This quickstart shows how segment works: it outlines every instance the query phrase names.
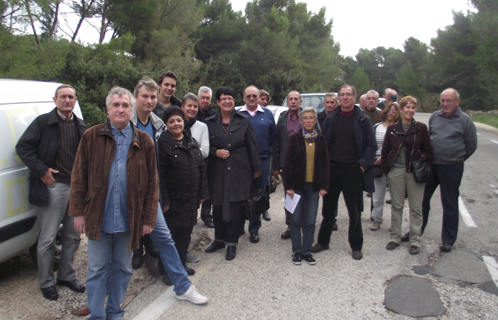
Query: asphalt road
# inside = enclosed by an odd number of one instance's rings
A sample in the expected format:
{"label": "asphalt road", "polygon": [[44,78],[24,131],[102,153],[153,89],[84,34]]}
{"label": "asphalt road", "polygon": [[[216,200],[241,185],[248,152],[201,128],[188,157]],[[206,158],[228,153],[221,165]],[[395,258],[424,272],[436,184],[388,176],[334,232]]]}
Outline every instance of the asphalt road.
{"label": "asphalt road", "polygon": [[[497,207],[498,189],[498,174],[496,170],[496,161],[498,154],[498,137],[496,129],[489,131],[479,126],[478,151],[467,161],[461,188],[461,199],[469,215],[464,222],[461,216],[458,239],[452,253],[440,253],[441,208],[439,190],[434,195],[429,223],[422,239],[421,254],[412,257],[408,252],[409,245],[404,244],[394,251],[386,251],[385,246],[389,240],[390,214],[390,205],[385,205],[384,222],[380,230],[374,232],[369,229],[371,223],[368,209],[363,213],[364,257],[361,261],[353,260],[347,238],[348,215],[341,196],[338,220],[339,231],[332,234],[331,249],[314,255],[318,264],[296,266],[291,263],[291,240],[280,240],[280,233],[284,231],[283,190],[281,184],[272,196],[270,214],[273,220],[263,223],[260,233],[261,241],[257,244],[250,243],[247,234],[241,237],[237,251],[237,257],[232,261],[225,261],[225,250],[209,254],[199,251],[202,261],[191,266],[198,272],[191,279],[202,293],[211,298],[207,306],[195,306],[186,302],[175,302],[171,288],[165,292],[165,286],[159,281],[145,290],[127,306],[126,319],[381,319],[408,319],[408,309],[423,311],[431,307],[418,301],[431,293],[426,286],[422,288],[413,282],[392,289],[398,305],[402,304],[406,313],[398,314],[387,309],[385,292],[392,280],[400,278],[425,279],[436,296],[430,295],[432,302],[441,304],[443,311],[442,319],[496,319],[498,312],[498,290],[492,276],[498,281],[496,264],[498,253],[497,219],[493,216]],[[416,114],[416,120],[425,122],[429,119],[429,114]],[[407,207],[405,203],[404,231],[407,231]],[[212,239],[212,231],[199,226],[196,231],[206,230]],[[370,208],[370,198],[365,197],[365,208]],[[317,223],[317,230],[321,220],[320,213]]]}

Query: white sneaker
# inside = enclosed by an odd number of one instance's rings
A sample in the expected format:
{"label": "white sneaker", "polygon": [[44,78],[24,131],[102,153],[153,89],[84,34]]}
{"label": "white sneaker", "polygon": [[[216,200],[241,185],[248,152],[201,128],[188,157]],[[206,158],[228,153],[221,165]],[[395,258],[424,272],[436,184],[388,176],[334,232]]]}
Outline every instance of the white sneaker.
{"label": "white sneaker", "polygon": [[194,304],[198,305],[202,305],[207,303],[208,302],[208,298],[200,294],[197,290],[193,284],[192,284],[188,290],[182,295],[176,295],[176,299],[184,301],[188,301]]}

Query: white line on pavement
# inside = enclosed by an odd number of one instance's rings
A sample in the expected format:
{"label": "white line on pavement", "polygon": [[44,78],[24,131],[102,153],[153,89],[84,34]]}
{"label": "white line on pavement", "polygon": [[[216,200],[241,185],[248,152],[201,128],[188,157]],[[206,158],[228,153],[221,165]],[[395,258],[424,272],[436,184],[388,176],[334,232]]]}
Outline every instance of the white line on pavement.
{"label": "white line on pavement", "polygon": [[487,256],[483,256],[483,260],[486,265],[489,272],[493,281],[498,288],[498,265],[493,257]]}
{"label": "white line on pavement", "polygon": [[175,294],[173,291],[173,286],[168,289],[155,300],[148,306],[137,315],[133,320],[153,320],[158,319],[159,316],[164,313],[166,309],[167,309],[176,301]]}
{"label": "white line on pavement", "polygon": [[460,196],[459,199],[459,210],[463,220],[468,227],[477,227],[472,218],[470,214],[464,204],[464,203]]}
{"label": "white line on pavement", "polygon": [[494,140],[489,140],[492,142],[496,144],[498,144],[498,141]]}

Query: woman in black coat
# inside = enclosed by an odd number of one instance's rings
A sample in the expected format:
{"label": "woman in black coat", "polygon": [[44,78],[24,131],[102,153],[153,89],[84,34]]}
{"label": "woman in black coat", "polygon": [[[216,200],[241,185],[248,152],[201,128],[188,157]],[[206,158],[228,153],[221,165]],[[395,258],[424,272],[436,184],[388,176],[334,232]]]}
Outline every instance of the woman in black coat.
{"label": "woman in black coat", "polygon": [[300,114],[302,129],[298,132],[291,135],[288,139],[285,155],[283,174],[283,183],[287,195],[292,198],[297,194],[301,197],[291,217],[290,229],[294,264],[300,265],[303,258],[309,265],[317,263],[311,255],[311,248],[313,244],[319,197],[326,195],[329,189],[329,159],[326,139],[314,129],[317,119],[316,109],[312,107],[304,107]]}
{"label": "woman in black coat", "polygon": [[197,143],[184,129],[184,111],[176,106],[169,106],[163,114],[163,120],[168,130],[163,133],[158,141],[159,157],[159,169],[160,189],[162,201],[162,209],[181,261],[190,276],[196,272],[186,266],[186,256],[190,241],[193,228],[197,221],[197,210],[201,202],[208,198],[207,184],[204,160]]}
{"label": "woman in black coat", "polygon": [[210,150],[208,172],[208,181],[211,199],[213,206],[213,220],[215,228],[215,238],[213,242],[205,251],[208,253],[213,252],[228,246],[226,254],[226,261],[235,258],[242,219],[242,205],[249,197],[253,181],[261,174],[261,164],[256,135],[248,117],[234,111],[235,92],[230,87],[220,87],[216,93],[216,99],[220,110],[217,114],[205,119],[209,130]]}

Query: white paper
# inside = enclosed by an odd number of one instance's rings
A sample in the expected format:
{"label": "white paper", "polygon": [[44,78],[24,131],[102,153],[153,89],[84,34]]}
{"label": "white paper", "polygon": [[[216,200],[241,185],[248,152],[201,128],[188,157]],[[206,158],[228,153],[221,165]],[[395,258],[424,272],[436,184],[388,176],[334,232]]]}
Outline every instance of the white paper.
{"label": "white paper", "polygon": [[292,215],[293,214],[297,205],[298,204],[301,197],[299,194],[295,193],[292,199],[291,198],[289,195],[286,195],[285,199],[284,204],[285,209],[289,211]]}

